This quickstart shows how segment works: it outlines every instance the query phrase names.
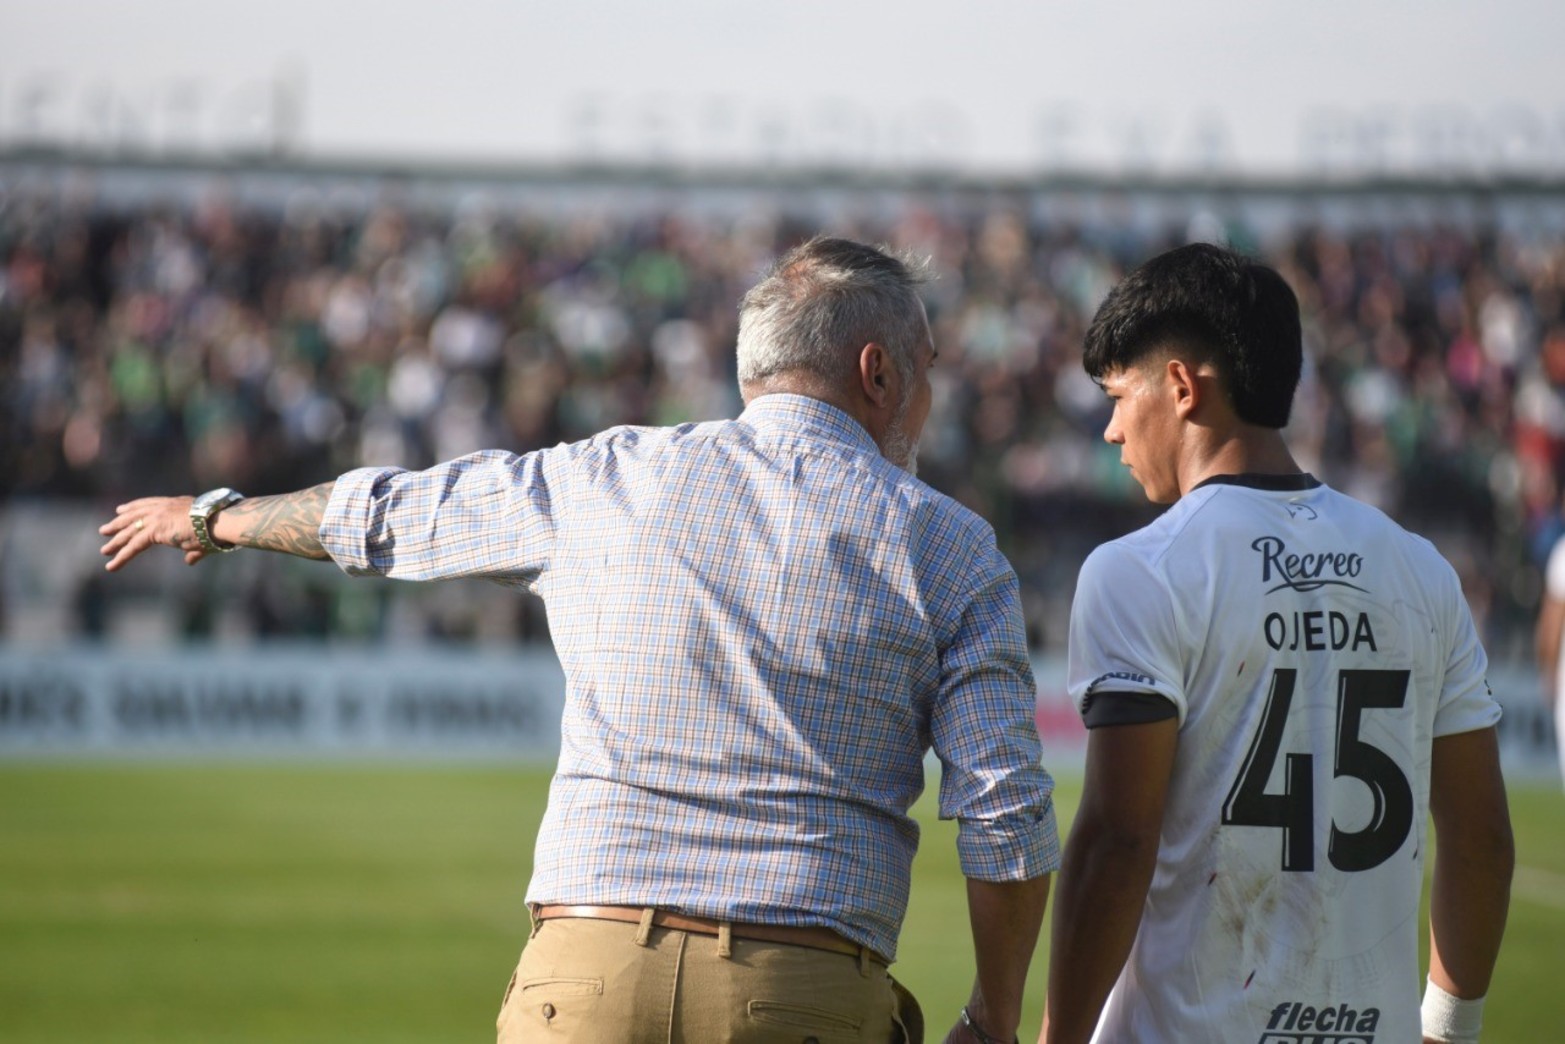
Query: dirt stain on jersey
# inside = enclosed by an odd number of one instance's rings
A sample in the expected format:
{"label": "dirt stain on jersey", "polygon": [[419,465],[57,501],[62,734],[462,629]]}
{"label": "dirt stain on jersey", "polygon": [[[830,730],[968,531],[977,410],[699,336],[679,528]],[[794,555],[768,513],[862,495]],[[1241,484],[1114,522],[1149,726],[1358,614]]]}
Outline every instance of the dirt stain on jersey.
{"label": "dirt stain on jersey", "polygon": [[1269,970],[1268,974],[1293,959],[1311,960],[1321,944],[1324,929],[1319,920],[1319,903],[1294,875],[1281,874],[1272,866],[1263,865],[1253,854],[1245,853],[1236,840],[1218,835],[1216,869],[1208,867],[1207,894],[1212,925],[1235,942],[1234,969]]}

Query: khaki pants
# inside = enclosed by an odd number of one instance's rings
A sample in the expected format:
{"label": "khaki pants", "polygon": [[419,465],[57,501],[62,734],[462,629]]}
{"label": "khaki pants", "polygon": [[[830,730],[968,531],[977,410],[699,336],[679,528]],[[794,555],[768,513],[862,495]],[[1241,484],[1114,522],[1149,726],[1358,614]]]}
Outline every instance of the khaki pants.
{"label": "khaki pants", "polygon": [[719,938],[697,933],[588,918],[560,918],[538,924],[506,991],[497,1023],[499,1044],[545,1041],[578,1044],[755,1044],[865,1042],[922,1044],[922,1020],[912,996],[890,978],[885,965],[866,950],[860,958],[811,948],[733,938],[729,957],[719,956]]}

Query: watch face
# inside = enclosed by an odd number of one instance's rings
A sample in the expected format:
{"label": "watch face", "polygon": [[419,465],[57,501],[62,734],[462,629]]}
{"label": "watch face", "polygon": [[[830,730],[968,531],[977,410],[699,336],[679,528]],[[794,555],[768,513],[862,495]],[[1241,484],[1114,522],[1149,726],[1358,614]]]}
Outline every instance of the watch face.
{"label": "watch face", "polygon": [[201,495],[193,502],[192,507],[206,510],[232,494],[234,490],[224,487],[209,491]]}

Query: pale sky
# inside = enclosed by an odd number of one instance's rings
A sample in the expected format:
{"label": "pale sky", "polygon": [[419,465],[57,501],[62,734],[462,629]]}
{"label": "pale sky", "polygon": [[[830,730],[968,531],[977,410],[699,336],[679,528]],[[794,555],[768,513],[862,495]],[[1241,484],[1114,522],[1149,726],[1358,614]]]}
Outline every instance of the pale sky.
{"label": "pale sky", "polygon": [[279,143],[293,154],[523,163],[588,159],[699,164],[796,165],[1007,172],[1073,169],[1166,173],[1565,172],[1565,81],[1556,52],[1565,35],[1565,5],[1553,0],[1409,0],[1034,2],[868,4],[841,0],[762,5],[712,0],[548,4],[470,0],[434,4],[195,0],[0,0],[0,148],[22,144],[223,152]]}

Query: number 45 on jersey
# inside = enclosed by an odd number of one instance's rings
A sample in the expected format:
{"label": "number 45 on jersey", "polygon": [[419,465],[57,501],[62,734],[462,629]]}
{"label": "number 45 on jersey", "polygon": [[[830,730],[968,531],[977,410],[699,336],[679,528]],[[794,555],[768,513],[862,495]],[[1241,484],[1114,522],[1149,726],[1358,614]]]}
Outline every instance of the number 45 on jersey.
{"label": "number 45 on jersey", "polygon": [[[1373,795],[1374,809],[1368,826],[1348,833],[1332,822],[1327,852],[1331,865],[1342,872],[1362,872],[1380,865],[1400,849],[1412,828],[1413,796],[1406,774],[1386,752],[1359,737],[1365,710],[1403,708],[1409,681],[1408,670],[1364,670],[1339,671],[1333,778],[1352,777],[1364,783]],[[1273,827],[1283,830],[1281,870],[1299,872],[1315,870],[1314,835],[1313,754],[1287,753],[1283,794],[1265,792],[1278,756],[1296,686],[1297,670],[1283,667],[1274,672],[1261,722],[1221,812],[1223,825]]]}

